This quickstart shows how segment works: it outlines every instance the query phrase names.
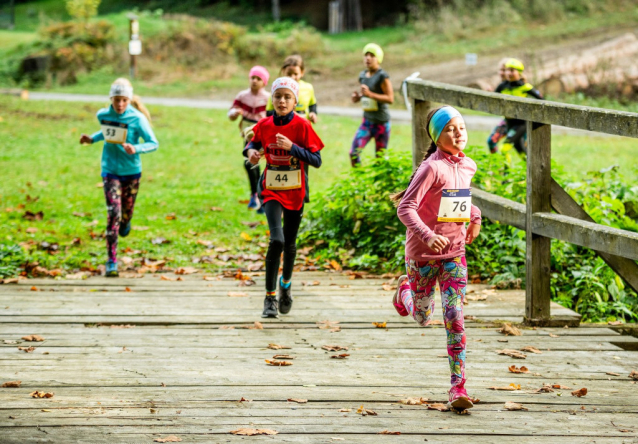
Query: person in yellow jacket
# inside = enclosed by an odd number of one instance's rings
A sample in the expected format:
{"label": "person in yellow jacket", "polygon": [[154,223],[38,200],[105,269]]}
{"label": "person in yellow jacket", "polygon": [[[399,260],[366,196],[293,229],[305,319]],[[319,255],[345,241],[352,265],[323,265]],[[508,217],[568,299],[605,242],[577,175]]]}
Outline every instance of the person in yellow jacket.
{"label": "person in yellow jacket", "polygon": [[[289,77],[296,81],[299,85],[299,93],[298,102],[295,108],[295,112],[302,117],[306,118],[313,124],[317,122],[317,103],[313,86],[309,83],[301,79],[305,73],[305,67],[303,59],[300,55],[291,55],[285,59],[280,71],[281,76]],[[266,109],[269,116],[274,114],[274,108],[272,103],[272,99],[269,99]]]}
{"label": "person in yellow jacket", "polygon": [[[519,59],[510,58],[504,63],[506,79],[496,88],[495,92],[518,97],[543,99],[542,94],[529,83],[526,82],[524,75],[524,65]],[[507,135],[502,150],[509,162],[511,157],[509,153],[513,147],[520,155],[525,156],[527,149],[527,145],[526,122],[523,120],[505,117]]]}

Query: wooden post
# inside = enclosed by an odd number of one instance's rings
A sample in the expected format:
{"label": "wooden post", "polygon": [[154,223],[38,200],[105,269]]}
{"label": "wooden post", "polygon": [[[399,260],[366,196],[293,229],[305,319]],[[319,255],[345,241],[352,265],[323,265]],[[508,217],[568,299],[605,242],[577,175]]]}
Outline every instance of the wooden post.
{"label": "wooden post", "polygon": [[546,237],[533,234],[532,229],[532,214],[537,213],[551,213],[551,125],[527,121],[528,146],[527,151],[526,236],[526,323],[534,325],[541,325],[550,321],[550,309],[551,293],[550,280],[551,258],[551,239]]}
{"label": "wooden post", "polygon": [[279,22],[281,18],[280,0],[272,0],[272,13],[273,19],[275,22]]}
{"label": "wooden post", "polygon": [[427,115],[431,107],[431,102],[414,99],[412,102],[412,127],[413,141],[412,146],[413,168],[414,169],[418,168],[431,142],[431,139],[426,128],[427,124]]}

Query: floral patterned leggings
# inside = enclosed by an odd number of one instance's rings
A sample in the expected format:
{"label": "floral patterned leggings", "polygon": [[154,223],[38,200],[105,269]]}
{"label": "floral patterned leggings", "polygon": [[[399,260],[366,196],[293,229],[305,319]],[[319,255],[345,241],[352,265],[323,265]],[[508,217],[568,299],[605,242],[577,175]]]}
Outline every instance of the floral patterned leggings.
{"label": "floral patterned leggings", "polygon": [[434,309],[434,296],[437,280],[440,287],[447,339],[448,358],[451,372],[451,385],[461,385],[465,384],[466,336],[464,327],[463,304],[465,297],[467,281],[467,267],[465,255],[456,258],[418,262],[406,257],[406,266],[410,288],[403,291],[401,295],[401,300],[407,310],[421,326],[427,326],[432,320]]}
{"label": "floral patterned leggings", "polygon": [[107,210],[107,223],[106,240],[109,260],[117,262],[117,248],[119,229],[122,222],[127,223],[132,219],[135,202],[138,192],[140,183],[140,179],[122,180],[104,177],[103,179]]}
{"label": "floral patterned leggings", "polygon": [[359,165],[361,161],[360,157],[361,153],[371,138],[375,138],[375,147],[377,157],[380,153],[387,148],[391,129],[391,125],[389,121],[381,124],[376,124],[364,118],[356,133],[350,149],[350,153],[351,163],[353,167]]}

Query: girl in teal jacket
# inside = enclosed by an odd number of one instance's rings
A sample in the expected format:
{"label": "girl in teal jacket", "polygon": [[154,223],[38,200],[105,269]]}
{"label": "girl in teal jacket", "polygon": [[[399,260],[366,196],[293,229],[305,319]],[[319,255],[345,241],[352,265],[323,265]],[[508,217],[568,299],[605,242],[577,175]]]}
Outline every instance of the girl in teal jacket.
{"label": "girl in teal jacket", "polygon": [[108,255],[106,267],[106,277],[118,277],[117,254],[118,236],[126,237],[130,232],[134,206],[139,187],[142,169],[140,154],[144,154],[157,150],[159,145],[150,125],[150,115],[137,96],[133,96],[133,87],[127,79],[119,78],[112,85],[110,91],[111,106],[98,110],[97,117],[102,129],[91,135],[82,134],[80,143],[87,144],[104,141],[101,164],[102,176],[107,207],[107,227],[106,236]]}

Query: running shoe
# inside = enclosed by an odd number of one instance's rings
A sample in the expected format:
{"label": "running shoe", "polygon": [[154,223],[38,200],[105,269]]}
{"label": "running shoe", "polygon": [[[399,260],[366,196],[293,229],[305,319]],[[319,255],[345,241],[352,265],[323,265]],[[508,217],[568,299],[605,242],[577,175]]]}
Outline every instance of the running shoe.
{"label": "running shoe", "polygon": [[408,311],[401,300],[401,295],[404,290],[409,290],[410,288],[407,275],[403,275],[398,278],[397,288],[392,301],[395,308],[399,315],[404,317],[409,315]]}
{"label": "running shoe", "polygon": [[289,313],[293,304],[293,300],[291,292],[292,286],[291,284],[286,288],[283,287],[280,280],[279,289],[279,296],[278,300],[279,308],[280,313],[285,314]]}
{"label": "running shoe", "polygon": [[448,408],[453,408],[457,410],[463,410],[471,408],[474,406],[472,401],[466,391],[464,387],[464,381],[460,384],[452,387],[449,391],[449,397]]}
{"label": "running shoe", "polygon": [[105,276],[108,277],[117,277],[119,276],[117,263],[111,260],[108,260],[106,264],[106,271]]}
{"label": "running shoe", "polygon": [[132,225],[130,220],[125,223],[121,223],[118,232],[119,232],[119,236],[123,237],[127,237],[129,234],[131,230]]}
{"label": "running shoe", "polygon": [[262,314],[262,318],[278,318],[278,304],[277,300],[275,296],[266,296],[264,302],[264,309]]}
{"label": "running shoe", "polygon": [[248,207],[249,210],[259,210],[261,207],[261,203],[259,199],[257,194],[253,194],[255,195],[252,195],[249,202]]}

